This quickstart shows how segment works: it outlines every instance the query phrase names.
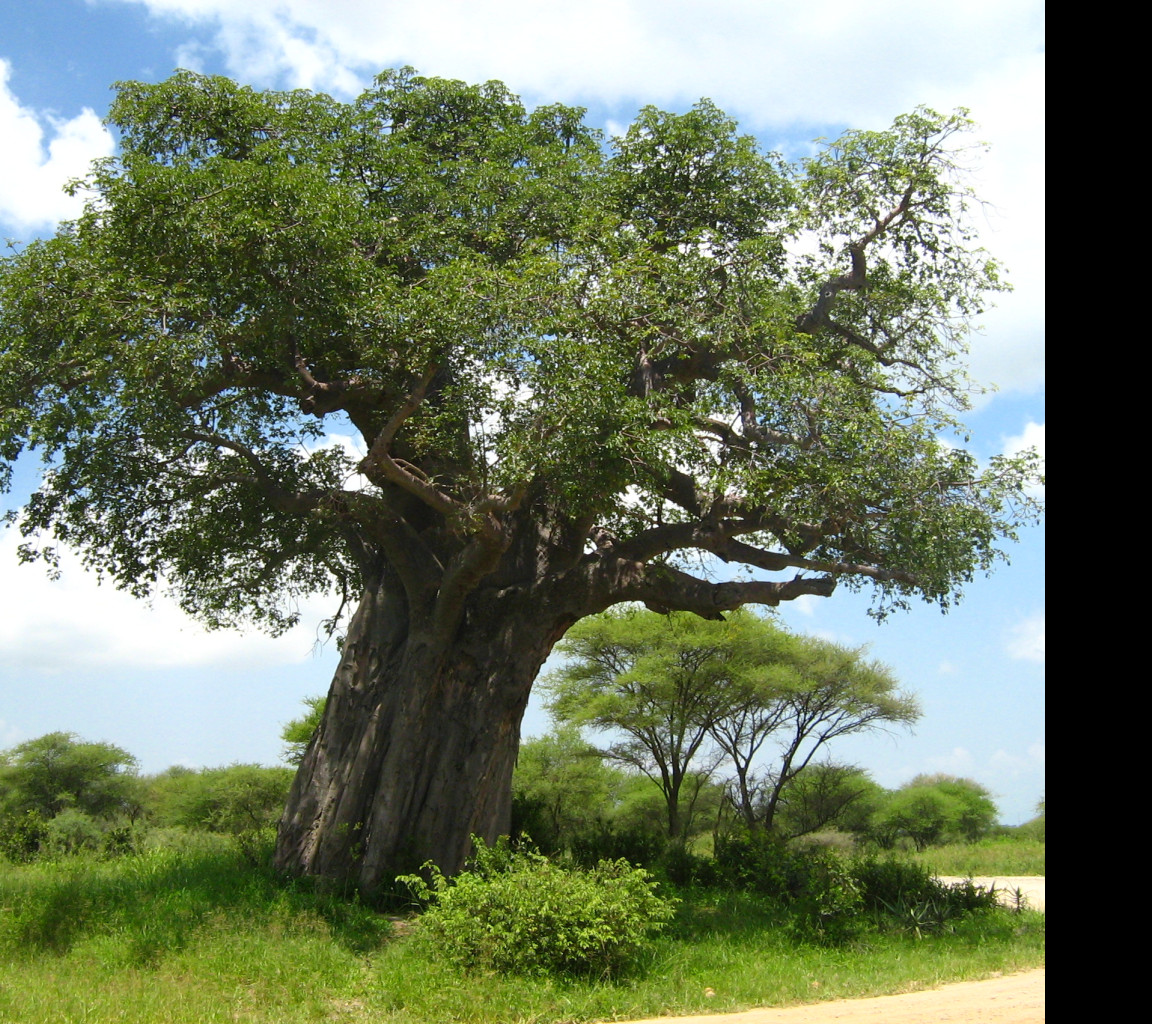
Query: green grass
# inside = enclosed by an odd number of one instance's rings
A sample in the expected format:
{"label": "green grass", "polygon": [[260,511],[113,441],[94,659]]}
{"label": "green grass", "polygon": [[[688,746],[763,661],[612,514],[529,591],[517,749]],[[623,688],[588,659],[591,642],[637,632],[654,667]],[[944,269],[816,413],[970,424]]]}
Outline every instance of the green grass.
{"label": "green grass", "polygon": [[745,897],[688,896],[668,932],[649,946],[638,969],[621,978],[582,981],[462,974],[437,957],[416,927],[397,926],[362,905],[300,885],[285,884],[221,843],[105,861],[77,859],[20,866],[0,864],[0,1018],[5,1024],[243,1022],[262,1024],[321,1021],[444,1024],[459,1022],[539,1024],[730,1010],[909,990],[1041,965],[1044,954],[1043,915],[1000,912],[964,919],[950,933],[917,939],[906,932],[862,929],[856,937],[834,947],[800,939],[771,905]]}
{"label": "green grass", "polygon": [[1005,836],[984,839],[974,843],[961,843],[927,849],[913,856],[937,874],[966,876],[1027,875],[1045,875],[1045,845],[1042,841]]}

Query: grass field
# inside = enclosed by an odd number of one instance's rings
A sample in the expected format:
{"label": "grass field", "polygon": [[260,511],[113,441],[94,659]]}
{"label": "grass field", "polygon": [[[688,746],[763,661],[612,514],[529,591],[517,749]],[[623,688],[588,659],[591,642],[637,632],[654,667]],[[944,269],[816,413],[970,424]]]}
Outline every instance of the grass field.
{"label": "grass field", "polygon": [[938,875],[984,876],[1007,875],[1045,875],[1045,844],[1041,841],[1011,837],[994,837],[971,843],[961,843],[931,848],[912,856]]}
{"label": "grass field", "polygon": [[905,928],[864,925],[838,945],[822,944],[797,934],[777,908],[747,896],[699,893],[685,897],[672,926],[649,946],[641,964],[623,978],[580,980],[461,973],[442,960],[413,922],[391,919],[353,900],[279,880],[223,840],[105,860],[78,858],[27,865],[0,864],[0,1021],[10,1024],[69,1022],[248,1022],[363,1021],[426,1024],[454,1022],[568,1022],[727,1010],[901,991],[1039,966],[1045,956],[1043,915],[1000,911],[959,920],[950,930],[918,937]]}

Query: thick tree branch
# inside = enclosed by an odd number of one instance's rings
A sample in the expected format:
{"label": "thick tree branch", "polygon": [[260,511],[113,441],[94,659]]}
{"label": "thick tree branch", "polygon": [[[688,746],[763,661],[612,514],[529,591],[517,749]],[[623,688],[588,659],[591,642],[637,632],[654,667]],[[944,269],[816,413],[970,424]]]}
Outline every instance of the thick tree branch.
{"label": "thick tree branch", "polygon": [[810,309],[795,320],[797,330],[805,334],[814,334],[823,329],[830,329],[854,343],[862,340],[846,329],[832,324],[829,315],[834,302],[839,293],[846,290],[857,291],[867,287],[867,273],[866,252],[868,245],[884,234],[892,224],[900,222],[910,213],[915,189],[910,183],[898,204],[883,217],[877,217],[872,228],[858,239],[848,245],[851,263],[851,269],[849,273],[829,279],[821,287],[816,301]]}
{"label": "thick tree branch", "polygon": [[637,568],[618,592],[616,601],[637,601],[656,612],[681,611],[692,612],[704,618],[720,619],[723,611],[732,611],[748,603],[772,606],[806,595],[830,596],[836,585],[836,579],[831,576],[806,578],[798,576],[788,581],[754,581],[710,583],[684,572],[662,565],[644,565]]}
{"label": "thick tree branch", "polygon": [[916,581],[912,574],[862,562],[843,560],[810,559],[793,553],[771,551],[734,539],[737,534],[756,533],[771,529],[794,532],[798,525],[824,538],[825,531],[811,524],[793,524],[774,517],[775,523],[768,520],[729,520],[664,525],[650,529],[626,541],[599,546],[620,557],[642,562],[679,550],[694,549],[709,552],[727,562],[737,562],[770,571],[780,571],[790,568],[821,572],[835,576],[848,575],[861,576],[881,582],[897,581],[913,585]]}

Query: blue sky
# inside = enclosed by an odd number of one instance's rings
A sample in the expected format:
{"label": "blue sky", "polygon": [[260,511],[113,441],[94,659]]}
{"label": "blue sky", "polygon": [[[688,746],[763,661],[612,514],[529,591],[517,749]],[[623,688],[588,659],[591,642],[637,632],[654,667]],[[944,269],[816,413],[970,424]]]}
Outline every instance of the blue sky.
{"label": "blue sky", "polygon": [[[558,101],[587,106],[592,123],[619,130],[647,103],[678,111],[707,95],[769,147],[795,159],[811,151],[812,140],[850,127],[881,128],[920,102],[945,110],[967,105],[992,149],[973,172],[988,203],[981,216],[982,243],[1007,264],[1016,289],[986,315],[972,344],[971,373],[999,391],[980,397],[966,419],[978,457],[1044,442],[1043,203],[1043,5],[1035,0],[880,0],[866,5],[850,0],[553,0],[425,0],[420,4],[375,0],[0,0],[0,237],[28,241],[78,211],[60,187],[114,147],[101,122],[118,79],[160,80],[179,67],[229,75],[257,87],[312,87],[349,99],[384,67],[411,64],[423,73],[475,81],[500,78],[530,105]],[[304,608],[301,627],[283,638],[204,632],[160,596],[149,606],[101,585],[70,561],[58,582],[15,559],[16,536],[9,530],[0,546],[0,749],[57,729],[119,744],[139,756],[144,770],[278,760],[280,726],[299,713],[301,698],[326,691],[335,651],[315,641],[328,604],[318,599]],[[869,768],[882,785],[895,786],[922,772],[944,771],[975,778],[993,790],[1006,823],[1025,821],[1044,792],[1044,528],[1033,528],[1008,550],[1012,562],[971,585],[963,602],[946,616],[925,605],[878,626],[866,615],[867,600],[843,592],[786,606],[782,617],[791,627],[852,644],[864,644],[921,698],[925,716],[913,733],[842,739],[831,753]],[[524,723],[526,736],[545,731],[547,720],[534,702]],[[22,466],[10,504],[34,483],[34,467]]]}

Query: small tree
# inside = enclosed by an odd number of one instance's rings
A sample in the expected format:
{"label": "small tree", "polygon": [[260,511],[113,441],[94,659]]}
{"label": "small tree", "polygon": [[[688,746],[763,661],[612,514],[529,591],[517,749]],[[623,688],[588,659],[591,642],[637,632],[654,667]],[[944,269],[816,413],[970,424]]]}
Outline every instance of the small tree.
{"label": "small tree", "polygon": [[[560,645],[570,662],[548,678],[549,710],[558,721],[624,736],[603,748],[604,755],[646,773],[660,788],[666,801],[669,836],[683,836],[697,794],[725,758],[733,765],[732,801],[748,826],[771,830],[782,794],[827,743],[840,735],[914,721],[920,715],[915,699],[898,691],[894,676],[880,664],[863,661],[862,651],[797,636],[742,609],[719,623],[684,614],[661,615],[632,609],[587,620],[574,628]],[[758,768],[769,740],[780,749],[772,768]]]}
{"label": "small tree", "polygon": [[[666,617],[632,608],[587,619],[570,630],[559,647],[570,661],[546,679],[549,711],[558,723],[623,735],[600,750],[601,755],[645,774],[658,786],[665,800],[667,834],[675,840],[686,833],[696,795],[722,759],[711,743],[709,730],[717,716],[727,712],[733,670],[733,625],[681,614]],[[734,622],[742,624],[746,616],[737,615]]]}
{"label": "small tree", "polygon": [[975,841],[991,829],[997,817],[997,810],[988,790],[973,780],[940,773],[933,775],[920,775],[887,796],[873,817],[871,829],[873,835],[881,845],[890,846],[901,836],[910,839],[918,850],[949,841]]}
{"label": "small tree", "polygon": [[304,758],[309,744],[317,732],[323,717],[326,701],[324,696],[305,697],[302,702],[308,709],[306,714],[285,724],[281,731],[281,737],[285,745],[283,753],[284,761],[297,768]]}
{"label": "small tree", "polygon": [[75,733],[53,732],[16,746],[0,754],[0,808],[19,813],[34,811],[49,819],[69,808],[97,818],[112,818],[118,815],[134,816],[139,809],[140,792],[136,783],[137,759],[125,750],[108,743],[83,741]]}
{"label": "small tree", "polygon": [[[710,727],[711,735],[733,764],[736,773],[732,797],[746,825],[772,831],[783,793],[835,737],[897,725],[912,725],[921,715],[915,698],[898,690],[896,678],[882,663],[864,660],[864,648],[849,648],[821,640],[789,635],[783,645],[774,645],[777,661],[767,664],[764,671],[745,675],[733,693],[730,712],[716,717]],[[778,752],[769,766],[758,768],[759,758],[769,740]]]}
{"label": "small tree", "polygon": [[865,833],[870,818],[884,794],[883,789],[860,767],[832,762],[810,763],[785,789],[776,809],[775,824],[782,835],[793,838],[830,828],[853,833]]}
{"label": "small tree", "polygon": [[561,728],[522,744],[513,778],[513,836],[525,831],[543,852],[550,853],[569,846],[573,836],[585,832],[612,817],[624,781],[622,773],[605,764],[599,752],[582,738],[577,729]]}

